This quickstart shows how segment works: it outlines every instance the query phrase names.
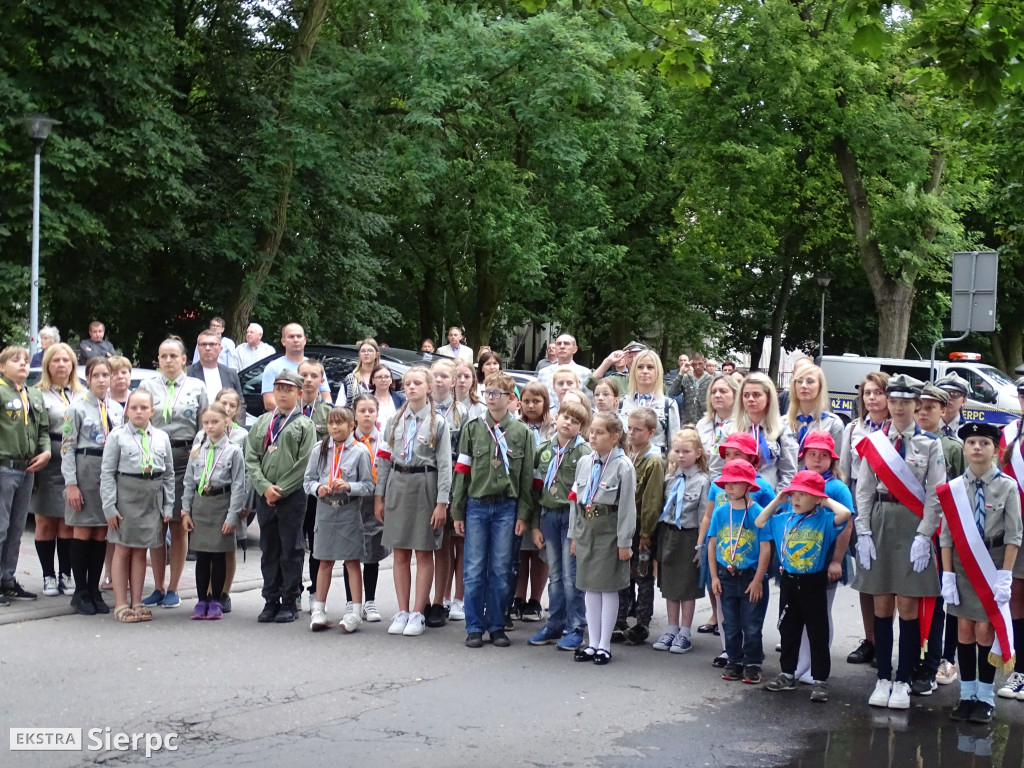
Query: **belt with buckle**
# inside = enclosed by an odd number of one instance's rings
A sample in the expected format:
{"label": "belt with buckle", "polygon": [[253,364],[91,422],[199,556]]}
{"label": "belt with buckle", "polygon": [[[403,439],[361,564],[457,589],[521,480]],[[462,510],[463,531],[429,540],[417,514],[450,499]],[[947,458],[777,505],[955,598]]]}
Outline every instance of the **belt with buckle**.
{"label": "belt with buckle", "polygon": [[[757,571],[755,567],[750,567],[742,569],[738,569],[730,566],[726,566],[726,574],[733,577],[737,577],[748,574],[753,574]],[[721,570],[719,567],[719,573],[721,576]]]}
{"label": "belt with buckle", "polygon": [[173,449],[186,448],[190,448],[193,444],[193,440],[170,440],[170,444]]}
{"label": "belt with buckle", "polygon": [[154,480],[161,479],[161,476],[150,473],[144,474],[130,473],[118,472],[119,477],[120,476],[143,480]]}
{"label": "belt with buckle", "polygon": [[437,468],[434,466],[423,465],[417,466],[413,466],[398,464],[393,464],[392,468],[401,474],[420,474],[430,472],[437,472]]}
{"label": "belt with buckle", "polygon": [[49,433],[49,437],[52,442],[62,442],[63,436],[59,433]]}
{"label": "belt with buckle", "polygon": [[587,520],[592,520],[603,516],[610,515],[617,512],[616,506],[608,504],[590,504],[584,506],[580,513],[583,518]]}
{"label": "belt with buckle", "polygon": [[207,489],[199,494],[204,497],[214,497],[229,493],[231,489],[231,484],[217,488]]}
{"label": "belt with buckle", "polygon": [[1004,534],[999,535],[991,538],[985,538],[985,543],[987,548],[992,549],[1000,547],[1004,545]]}
{"label": "belt with buckle", "polygon": [[347,506],[355,500],[351,499],[344,500],[333,498],[322,498],[318,500],[326,505],[336,509]]}
{"label": "belt with buckle", "polygon": [[879,502],[884,503],[894,503],[901,504],[902,502],[898,499],[891,495],[886,493],[876,492],[875,496]]}
{"label": "belt with buckle", "polygon": [[0,468],[19,470],[23,470],[27,469],[31,461],[32,460],[2,459],[0,462]]}
{"label": "belt with buckle", "polygon": [[91,448],[80,448],[75,450],[75,455],[84,455],[98,457],[103,457],[103,449]]}

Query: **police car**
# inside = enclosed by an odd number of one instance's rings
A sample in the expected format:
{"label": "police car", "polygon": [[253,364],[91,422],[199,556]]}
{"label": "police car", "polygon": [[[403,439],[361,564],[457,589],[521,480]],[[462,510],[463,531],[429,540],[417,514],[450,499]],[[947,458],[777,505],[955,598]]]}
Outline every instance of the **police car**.
{"label": "police car", "polygon": [[849,354],[839,356],[825,355],[820,363],[829,386],[831,410],[847,422],[856,415],[857,401],[857,387],[867,374],[874,371],[881,371],[891,375],[906,374],[922,381],[940,378],[953,372],[967,381],[970,392],[962,410],[964,420],[985,422],[1003,425],[1021,416],[1015,384],[1002,371],[982,362],[980,353],[955,352],[950,354],[948,360],[935,360],[935,375],[930,377],[930,361],[860,356]]}

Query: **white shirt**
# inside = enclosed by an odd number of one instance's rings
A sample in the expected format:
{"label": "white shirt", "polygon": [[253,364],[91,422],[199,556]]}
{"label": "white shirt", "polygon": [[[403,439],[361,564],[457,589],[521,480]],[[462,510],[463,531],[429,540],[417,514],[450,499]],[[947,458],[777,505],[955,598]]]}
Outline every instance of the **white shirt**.
{"label": "white shirt", "polygon": [[255,349],[246,342],[236,347],[232,356],[230,366],[237,370],[241,370],[267,357],[273,356],[276,352],[274,347],[266,343],[261,341]]}
{"label": "white shirt", "polygon": [[580,389],[586,393],[586,383],[588,379],[592,374],[591,369],[571,361],[564,365],[556,362],[538,372],[537,377],[538,381],[547,387],[552,408],[557,407],[558,399],[553,387],[553,380],[555,372],[559,369],[565,367],[571,368],[576,372],[579,379]]}
{"label": "white shirt", "polygon": [[208,393],[212,393],[214,397],[222,388],[222,383],[219,368],[215,366],[212,368],[203,367],[202,369]]}
{"label": "white shirt", "polygon": [[436,350],[435,354],[452,358],[463,360],[471,365],[474,363],[473,350],[466,345],[460,344],[456,351],[451,345],[445,345]]}

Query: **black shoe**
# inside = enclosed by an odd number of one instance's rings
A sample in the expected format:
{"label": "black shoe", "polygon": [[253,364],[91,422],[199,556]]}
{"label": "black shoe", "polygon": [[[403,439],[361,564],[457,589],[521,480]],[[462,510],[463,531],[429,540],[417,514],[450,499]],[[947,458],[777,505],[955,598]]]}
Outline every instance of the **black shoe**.
{"label": "black shoe", "polygon": [[26,591],[16,580],[13,583],[3,586],[3,593],[9,600],[18,600],[33,601],[37,599],[37,594]]}
{"label": "black shoe", "polygon": [[961,699],[953,709],[950,714],[950,718],[954,721],[960,722],[968,720],[972,713],[975,704],[978,703],[976,699]]}
{"label": "black shoe", "polygon": [[596,653],[596,649],[588,646],[587,647],[581,646],[575,650],[573,658],[575,662],[590,662],[594,660]]}
{"label": "black shoe", "polygon": [[91,616],[96,614],[96,608],[90,596],[84,593],[79,592],[75,592],[71,598],[70,605],[76,614]]}
{"label": "black shoe", "polygon": [[480,648],[483,644],[482,633],[476,632],[472,632],[467,634],[465,642],[466,647],[473,648]]}
{"label": "black shoe", "polygon": [[760,684],[762,678],[761,675],[761,667],[757,665],[747,665],[743,667],[743,682],[747,684]]}
{"label": "black shoe", "polygon": [[915,695],[926,696],[930,696],[937,688],[937,684],[933,675],[926,668],[918,666],[913,673],[911,683],[911,693]]}
{"label": "black shoe", "polygon": [[509,647],[511,644],[510,640],[503,630],[498,630],[490,632],[490,639],[493,645],[497,647]]}
{"label": "black shoe", "polygon": [[542,607],[539,602],[531,599],[524,604],[521,614],[522,621],[533,622],[538,622],[542,620]]}
{"label": "black shoe", "polygon": [[720,654],[712,660],[712,666],[716,668],[722,668],[726,667],[728,663],[727,658],[724,654]]}
{"label": "black shoe", "polygon": [[231,613],[231,599],[229,594],[223,593],[220,598],[222,613]]}
{"label": "black shoe", "polygon": [[855,650],[848,655],[847,662],[851,664],[862,664],[871,662],[874,658],[875,654],[875,647],[873,643],[865,639],[860,644]]}
{"label": "black shoe", "polygon": [[267,601],[263,609],[257,619],[258,623],[273,623],[281,607],[280,603],[277,601]]}
{"label": "black shoe", "polygon": [[11,604],[10,600],[5,595],[0,592],[0,607],[9,607]]}
{"label": "black shoe", "polygon": [[600,649],[596,651],[592,662],[596,665],[606,665],[610,662],[612,657],[610,652]]}
{"label": "black shoe", "polygon": [[638,624],[631,627],[624,632],[623,642],[627,645],[631,646],[642,645],[649,636],[649,631],[647,627]]}
{"label": "black shoe", "polygon": [[296,621],[297,613],[294,604],[288,604],[281,607],[274,618],[274,623],[290,623]]}
{"label": "black shoe", "polygon": [[719,635],[719,628],[717,623],[713,624],[704,624],[699,626],[696,631],[701,634],[712,634]]}
{"label": "black shoe", "polygon": [[99,591],[91,593],[91,601],[94,607],[96,614],[105,615],[109,614],[111,610],[108,604],[105,603],[101,593]]}
{"label": "black shoe", "polygon": [[508,618],[515,620],[522,620],[523,612],[525,605],[525,601],[521,598],[514,598],[513,604],[508,611]]}
{"label": "black shoe", "polygon": [[975,700],[970,713],[968,717],[968,721],[975,724],[988,724],[992,722],[994,711],[994,706],[983,701]]}
{"label": "black shoe", "polygon": [[432,604],[427,607],[425,625],[430,628],[439,628],[444,626],[446,622],[446,614],[442,604]]}
{"label": "black shoe", "polygon": [[727,663],[722,674],[722,679],[729,681],[738,681],[743,679],[743,669],[741,665],[732,663]]}
{"label": "black shoe", "polygon": [[611,637],[611,642],[616,643],[620,643],[625,641],[625,634],[629,627],[627,623],[619,623],[617,622],[613,629]]}

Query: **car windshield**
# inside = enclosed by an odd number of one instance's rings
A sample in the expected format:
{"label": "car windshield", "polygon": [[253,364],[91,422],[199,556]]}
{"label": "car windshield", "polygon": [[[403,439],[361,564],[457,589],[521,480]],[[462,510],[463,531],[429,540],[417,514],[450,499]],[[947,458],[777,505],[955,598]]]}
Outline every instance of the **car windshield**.
{"label": "car windshield", "polygon": [[983,374],[1001,386],[1015,387],[1015,383],[1009,380],[1003,372],[991,366],[982,366],[978,368],[979,372]]}

